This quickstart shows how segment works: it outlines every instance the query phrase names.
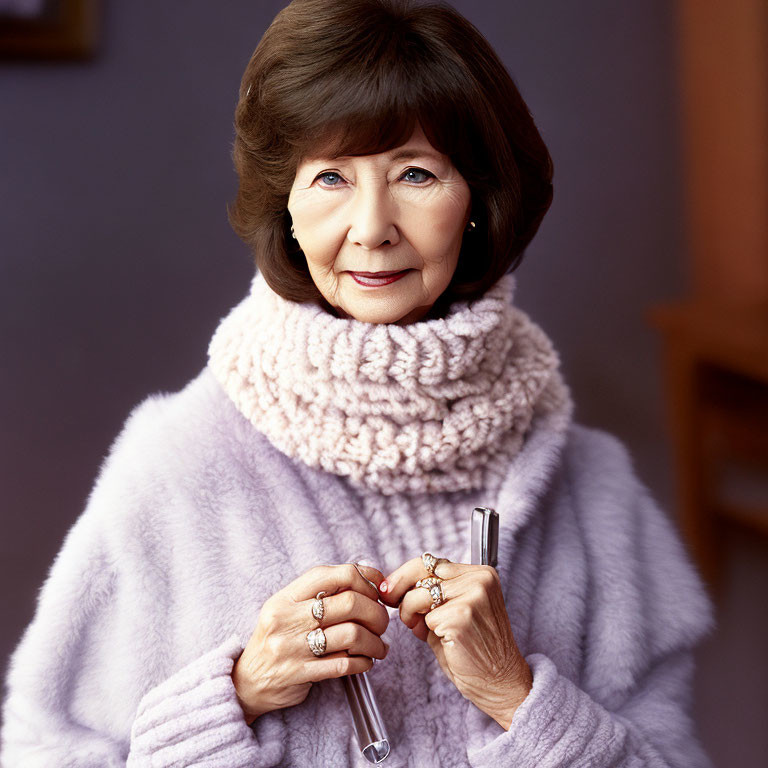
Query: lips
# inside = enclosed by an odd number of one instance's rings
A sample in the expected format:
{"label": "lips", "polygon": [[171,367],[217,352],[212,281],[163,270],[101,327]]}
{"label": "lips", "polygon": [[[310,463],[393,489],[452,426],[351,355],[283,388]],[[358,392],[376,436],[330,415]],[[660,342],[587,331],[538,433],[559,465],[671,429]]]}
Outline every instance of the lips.
{"label": "lips", "polygon": [[371,272],[367,272],[355,271],[350,273],[361,276],[366,277],[377,278],[381,278],[399,274],[403,272],[407,271],[407,267],[406,269],[391,271]]}
{"label": "lips", "polygon": [[382,287],[393,283],[401,279],[413,269],[408,268],[403,270],[395,271],[369,272],[349,272],[350,275],[358,285],[370,287]]}

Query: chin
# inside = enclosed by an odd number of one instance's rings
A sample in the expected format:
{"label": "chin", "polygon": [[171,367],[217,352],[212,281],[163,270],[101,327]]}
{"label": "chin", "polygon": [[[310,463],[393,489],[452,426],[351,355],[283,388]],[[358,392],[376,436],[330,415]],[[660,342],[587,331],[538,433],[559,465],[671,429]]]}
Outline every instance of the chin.
{"label": "chin", "polygon": [[401,311],[395,310],[392,306],[382,306],[358,307],[344,310],[347,316],[351,317],[361,322],[365,322],[379,324],[391,324],[396,323],[407,317],[413,310],[409,307]]}
{"label": "chin", "polygon": [[359,312],[361,313],[350,314],[350,316],[359,321],[376,324],[394,324],[401,320],[402,315],[393,315],[384,313],[368,312]]}

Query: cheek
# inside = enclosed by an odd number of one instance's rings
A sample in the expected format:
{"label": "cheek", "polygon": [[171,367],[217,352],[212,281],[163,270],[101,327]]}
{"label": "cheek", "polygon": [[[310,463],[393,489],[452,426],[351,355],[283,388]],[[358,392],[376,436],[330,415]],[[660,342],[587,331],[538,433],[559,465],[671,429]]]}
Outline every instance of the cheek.
{"label": "cheek", "polygon": [[336,206],[331,195],[315,195],[313,188],[297,194],[289,200],[289,209],[295,224],[305,226],[312,226],[322,222],[332,213]]}
{"label": "cheek", "polygon": [[460,228],[471,198],[471,193],[466,183],[462,180],[447,180],[434,188],[431,194],[427,195],[415,202],[419,204],[410,207],[419,209],[419,213],[432,229],[444,233],[449,237]]}
{"label": "cheek", "polygon": [[310,234],[302,237],[300,242],[310,269],[316,272],[327,272],[332,270],[334,262],[339,252],[334,243],[322,237],[322,232],[317,229],[312,229]]}
{"label": "cheek", "polygon": [[463,234],[463,222],[468,199],[465,201],[452,198],[436,201],[432,205],[420,207],[409,212],[409,238],[421,255],[425,263],[432,264],[455,260],[457,256]]}
{"label": "cheek", "polygon": [[297,237],[311,269],[326,271],[332,267],[338,253],[340,242],[339,233],[333,227],[330,207],[321,200],[313,200],[305,199],[293,205],[289,208]]}

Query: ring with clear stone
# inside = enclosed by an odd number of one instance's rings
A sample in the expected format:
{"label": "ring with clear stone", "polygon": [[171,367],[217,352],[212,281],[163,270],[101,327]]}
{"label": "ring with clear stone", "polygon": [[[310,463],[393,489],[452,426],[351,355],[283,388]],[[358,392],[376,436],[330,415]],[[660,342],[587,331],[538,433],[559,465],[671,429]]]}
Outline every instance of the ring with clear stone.
{"label": "ring with clear stone", "polygon": [[323,620],[324,614],[324,607],[323,596],[327,594],[324,590],[317,593],[316,597],[313,601],[312,606],[312,614],[315,619],[319,622]]}
{"label": "ring with clear stone", "polygon": [[325,653],[327,645],[326,637],[324,631],[318,627],[307,634],[306,638],[310,649],[315,656],[320,656]]}
{"label": "ring with clear stone", "polygon": [[428,552],[424,552],[421,557],[426,570],[431,577],[435,577],[435,569],[439,563],[450,562],[447,558],[437,557]]}
{"label": "ring with clear stone", "polygon": [[427,589],[430,594],[432,601],[430,609],[431,610],[445,602],[445,597],[442,585],[443,580],[438,577],[428,577],[430,578],[421,579],[416,582],[416,587]]}
{"label": "ring with clear stone", "polygon": [[438,561],[438,560],[435,556],[428,552],[424,552],[421,557],[423,563],[426,570],[430,576],[434,576],[434,569]]}

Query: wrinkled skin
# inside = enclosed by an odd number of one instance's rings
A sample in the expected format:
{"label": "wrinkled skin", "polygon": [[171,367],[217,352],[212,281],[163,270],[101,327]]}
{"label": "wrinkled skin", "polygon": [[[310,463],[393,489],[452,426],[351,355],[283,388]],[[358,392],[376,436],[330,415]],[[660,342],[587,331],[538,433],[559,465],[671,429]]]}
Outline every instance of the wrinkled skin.
{"label": "wrinkled skin", "polygon": [[440,561],[435,568],[435,576],[443,579],[444,603],[430,610],[432,603],[429,590],[416,586],[417,580],[429,576],[420,557],[408,561],[395,570],[379,588],[382,601],[391,606],[399,606],[400,618],[420,640],[428,642],[445,674],[465,697],[507,729],[517,708],[530,692],[533,680],[531,670],[518,648],[514,638],[497,572],[490,566],[464,564]]}
{"label": "wrinkled skin", "polygon": [[[380,602],[376,588],[383,578],[381,572],[371,567],[342,564],[312,568],[269,598],[262,607],[257,624],[243,652],[233,667],[232,676],[239,701],[249,724],[263,713],[299,704],[306,698],[313,682],[366,671],[371,668],[374,658],[384,659],[389,647],[380,639],[389,622],[388,612]],[[327,647],[325,655],[314,657],[306,641],[306,634],[319,626],[325,630]],[[320,623],[311,614],[315,595],[322,590],[327,593],[324,599],[325,613]]]}
{"label": "wrinkled skin", "polygon": [[[381,640],[390,618],[383,604],[399,607],[400,618],[420,640],[428,642],[444,673],[466,698],[508,730],[514,713],[532,689],[532,673],[515,642],[497,573],[492,567],[440,561],[434,574],[443,580],[444,603],[431,610],[431,593],[415,584],[428,575],[420,557],[405,562],[385,580],[381,572],[369,566],[346,564],[314,567],[270,597],[263,606],[256,626],[231,675],[248,724],[261,714],[301,703],[307,696],[313,682],[365,671],[371,668],[374,658],[384,659],[389,646]],[[325,615],[319,624],[326,632],[327,650],[323,656],[314,657],[306,644],[306,634],[319,625],[311,612],[313,598],[324,590]]]}

